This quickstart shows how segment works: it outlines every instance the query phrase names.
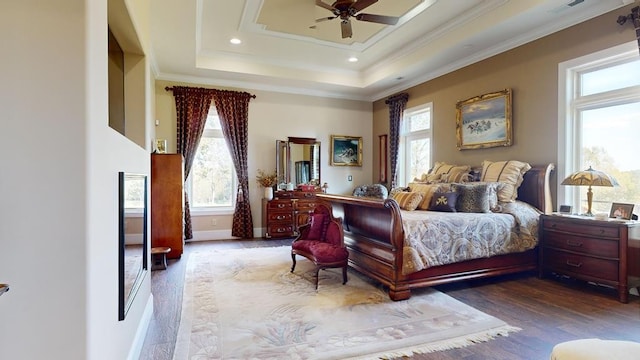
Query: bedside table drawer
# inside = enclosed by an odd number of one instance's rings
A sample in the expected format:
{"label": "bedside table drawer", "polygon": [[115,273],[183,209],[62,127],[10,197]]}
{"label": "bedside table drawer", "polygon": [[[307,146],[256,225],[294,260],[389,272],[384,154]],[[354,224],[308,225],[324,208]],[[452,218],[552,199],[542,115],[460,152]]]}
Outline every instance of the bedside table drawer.
{"label": "bedside table drawer", "polygon": [[604,257],[615,259],[619,259],[619,245],[618,241],[606,240],[559,233],[552,231],[547,231],[544,235],[544,247],[550,247],[588,254],[591,256]]}
{"label": "bedside table drawer", "polygon": [[293,212],[269,212],[267,216],[269,222],[277,223],[280,222],[291,223],[293,219]]}
{"label": "bedside table drawer", "polygon": [[267,203],[267,208],[270,210],[289,210],[293,211],[294,205],[292,201],[288,200],[272,200]]}
{"label": "bedside table drawer", "polygon": [[619,280],[618,271],[618,261],[606,260],[585,256],[572,254],[554,249],[544,249],[545,262],[544,267],[552,271],[556,271],[565,274],[577,274],[594,278],[616,282]]}
{"label": "bedside table drawer", "polygon": [[619,228],[617,227],[594,226],[581,224],[560,222],[562,221],[544,220],[544,230],[565,232],[575,234],[583,234],[589,236],[616,238],[616,240],[619,236]]}
{"label": "bedside table drawer", "polygon": [[270,236],[275,237],[289,236],[290,237],[295,236],[295,232],[294,227],[292,224],[272,224],[267,227],[267,231]]}

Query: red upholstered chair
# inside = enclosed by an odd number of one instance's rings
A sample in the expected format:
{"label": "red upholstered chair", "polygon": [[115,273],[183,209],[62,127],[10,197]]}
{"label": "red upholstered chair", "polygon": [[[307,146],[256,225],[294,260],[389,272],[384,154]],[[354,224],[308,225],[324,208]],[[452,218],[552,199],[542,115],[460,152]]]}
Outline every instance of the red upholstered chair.
{"label": "red upholstered chair", "polygon": [[329,204],[323,203],[319,203],[315,208],[311,216],[311,221],[300,228],[300,235],[293,241],[291,254],[293,263],[291,270],[293,272],[296,265],[296,255],[302,256],[308,259],[314,263],[316,267],[316,290],[318,287],[318,275],[320,269],[342,267],[343,281],[343,286],[347,281],[347,270],[349,253],[344,244],[344,235],[341,218],[334,218]]}

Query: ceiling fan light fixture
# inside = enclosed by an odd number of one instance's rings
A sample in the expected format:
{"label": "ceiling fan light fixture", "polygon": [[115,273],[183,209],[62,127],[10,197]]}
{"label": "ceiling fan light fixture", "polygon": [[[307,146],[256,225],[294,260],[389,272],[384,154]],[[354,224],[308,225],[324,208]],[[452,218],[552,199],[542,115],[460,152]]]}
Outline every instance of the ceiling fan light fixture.
{"label": "ceiling fan light fixture", "polygon": [[231,38],[229,41],[230,43],[234,45],[238,45],[242,43],[242,42],[243,41],[238,38]]}
{"label": "ceiling fan light fixture", "polygon": [[350,58],[349,56],[348,61],[352,63],[358,62],[359,59],[357,57],[353,56],[351,57]]}

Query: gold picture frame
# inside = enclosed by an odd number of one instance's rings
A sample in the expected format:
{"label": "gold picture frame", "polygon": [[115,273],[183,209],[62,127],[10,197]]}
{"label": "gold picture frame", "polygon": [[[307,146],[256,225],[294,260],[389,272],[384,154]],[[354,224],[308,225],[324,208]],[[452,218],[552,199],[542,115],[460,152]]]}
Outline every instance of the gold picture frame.
{"label": "gold picture frame", "polygon": [[457,146],[458,150],[486,148],[506,146],[512,146],[512,93],[511,89],[506,89],[501,91],[485,94],[457,102],[456,107],[456,126]]}
{"label": "gold picture frame", "polygon": [[362,166],[362,150],[363,142],[362,137],[358,137],[337,135],[331,135],[330,161],[330,165],[335,166]]}

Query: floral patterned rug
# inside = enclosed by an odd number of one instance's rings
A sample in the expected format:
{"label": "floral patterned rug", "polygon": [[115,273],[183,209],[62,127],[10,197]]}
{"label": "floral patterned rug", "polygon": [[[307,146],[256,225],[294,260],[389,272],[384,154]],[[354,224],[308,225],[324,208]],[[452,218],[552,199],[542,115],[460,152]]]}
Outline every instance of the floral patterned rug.
{"label": "floral patterned rug", "polygon": [[341,269],[320,270],[319,289],[315,290],[313,264],[298,255],[295,273],[290,273],[291,263],[290,246],[194,252],[189,255],[185,279],[181,321],[173,360],[191,359],[372,359],[398,357],[462,347],[520,330],[433,289],[415,290],[409,300],[393,302],[382,288],[350,268],[348,283],[342,286]]}

